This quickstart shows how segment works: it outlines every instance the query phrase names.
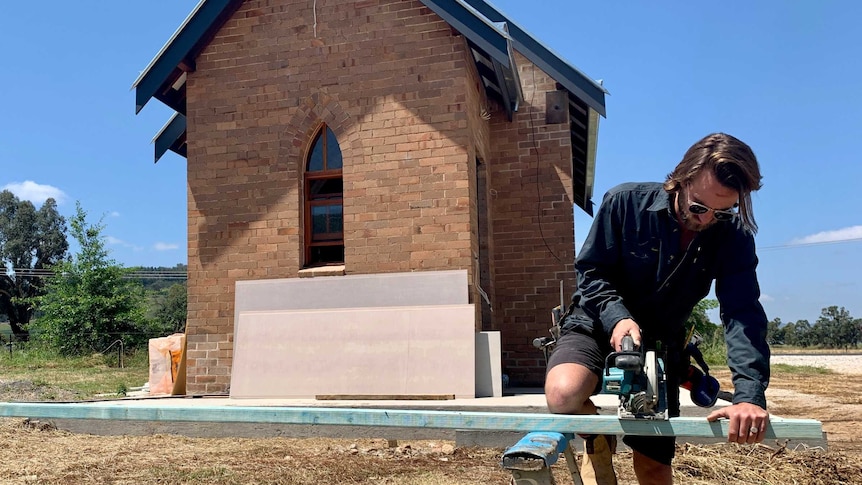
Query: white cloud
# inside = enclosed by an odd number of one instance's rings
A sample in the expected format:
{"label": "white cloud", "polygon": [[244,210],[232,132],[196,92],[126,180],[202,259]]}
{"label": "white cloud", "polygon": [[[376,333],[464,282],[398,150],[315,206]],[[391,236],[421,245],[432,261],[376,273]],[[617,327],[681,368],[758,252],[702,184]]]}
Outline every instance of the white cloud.
{"label": "white cloud", "polygon": [[159,242],[154,245],[154,249],[158,251],[166,251],[175,250],[179,248],[180,247],[176,244]]}
{"label": "white cloud", "polygon": [[117,211],[113,211],[109,213],[109,216],[114,217],[120,217],[120,213]]}
{"label": "white cloud", "polygon": [[789,244],[793,245],[827,243],[858,239],[862,239],[862,225],[858,225],[831,231],[825,231],[792,240]]}
{"label": "white cloud", "polygon": [[67,199],[67,195],[61,190],[55,187],[48,185],[42,185],[29,180],[19,183],[17,182],[8,184],[2,187],[2,190],[8,190],[14,194],[20,199],[24,200],[28,200],[38,206],[42,205],[48,198],[54,198],[58,204],[62,204]]}
{"label": "white cloud", "polygon": [[112,236],[108,235],[109,236],[105,236],[105,240],[108,245],[120,246],[122,247],[129,248],[135,251],[141,250],[142,248],[133,244]]}
{"label": "white cloud", "polygon": [[761,294],[760,299],[758,299],[762,302],[770,302],[775,301],[775,298],[774,298],[767,294]]}

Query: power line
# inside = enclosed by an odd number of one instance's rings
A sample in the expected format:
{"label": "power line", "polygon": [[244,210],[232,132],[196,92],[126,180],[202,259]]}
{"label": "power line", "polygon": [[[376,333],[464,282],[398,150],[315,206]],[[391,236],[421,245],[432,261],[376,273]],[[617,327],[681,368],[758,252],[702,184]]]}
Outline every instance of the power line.
{"label": "power line", "polygon": [[[188,279],[187,272],[183,271],[133,271],[123,276],[124,278],[133,279],[172,279],[183,280]],[[55,274],[54,270],[42,268],[37,269],[31,268],[8,268],[7,272],[14,273],[15,276],[28,277],[49,277]]]}
{"label": "power line", "polygon": [[803,243],[790,243],[779,245],[769,246],[758,248],[758,251],[786,249],[801,247],[805,247],[827,245],[862,241],[862,237],[854,238],[831,241],[826,241]]}

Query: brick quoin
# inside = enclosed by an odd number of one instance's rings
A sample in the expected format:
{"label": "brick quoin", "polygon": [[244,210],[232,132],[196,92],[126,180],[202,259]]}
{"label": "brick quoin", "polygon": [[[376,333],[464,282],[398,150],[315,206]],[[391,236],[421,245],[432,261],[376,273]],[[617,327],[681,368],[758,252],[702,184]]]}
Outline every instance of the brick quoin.
{"label": "brick quoin", "polygon": [[[558,304],[560,279],[569,295],[573,287],[572,163],[568,123],[545,124],[545,92],[557,90],[555,81],[519,54],[515,55],[526,98],[511,122],[503,109],[487,99],[464,38],[420,2],[414,0],[318,1],[315,13],[312,2],[246,0],[196,58],[196,70],[187,77],[189,283],[187,389],[190,394],[224,393],[229,389],[234,327],[234,286],[236,281],[299,277],[303,259],[303,169],[309,144],[323,122],[336,134],[343,155],[345,274],[466,269],[470,283],[470,299],[477,307],[477,329],[502,331],[505,369],[514,385],[541,385],[545,371],[541,354],[530,345],[533,338],[548,334],[550,309]],[[484,311],[477,286],[482,271],[491,306]],[[479,253],[490,257],[480,265]]]}

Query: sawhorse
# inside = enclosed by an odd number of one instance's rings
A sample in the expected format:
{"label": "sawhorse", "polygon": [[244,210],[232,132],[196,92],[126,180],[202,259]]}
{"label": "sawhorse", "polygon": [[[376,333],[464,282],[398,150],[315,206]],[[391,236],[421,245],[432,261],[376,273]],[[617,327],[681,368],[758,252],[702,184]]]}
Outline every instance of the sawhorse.
{"label": "sawhorse", "polygon": [[551,485],[555,484],[551,471],[551,466],[556,463],[561,453],[565,456],[567,466],[571,474],[574,485],[583,485],[576,460],[570,444],[573,435],[568,433],[548,432],[530,432],[513,446],[505,451],[502,457],[502,466],[511,472],[513,477],[512,485]]}

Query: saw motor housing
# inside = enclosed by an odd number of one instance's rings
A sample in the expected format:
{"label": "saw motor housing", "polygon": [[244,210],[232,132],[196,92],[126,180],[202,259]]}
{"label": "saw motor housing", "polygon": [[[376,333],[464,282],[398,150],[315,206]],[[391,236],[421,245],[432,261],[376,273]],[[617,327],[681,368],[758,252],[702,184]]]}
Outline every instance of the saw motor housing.
{"label": "saw motor housing", "polygon": [[627,336],[623,338],[621,351],[610,353],[606,359],[602,385],[602,393],[618,395],[620,400],[618,415],[620,419],[646,419],[665,420],[669,419],[667,401],[667,381],[664,362],[655,351],[635,350],[632,337]]}

